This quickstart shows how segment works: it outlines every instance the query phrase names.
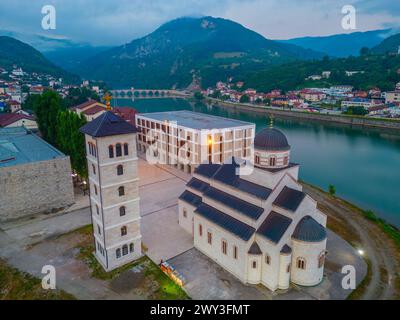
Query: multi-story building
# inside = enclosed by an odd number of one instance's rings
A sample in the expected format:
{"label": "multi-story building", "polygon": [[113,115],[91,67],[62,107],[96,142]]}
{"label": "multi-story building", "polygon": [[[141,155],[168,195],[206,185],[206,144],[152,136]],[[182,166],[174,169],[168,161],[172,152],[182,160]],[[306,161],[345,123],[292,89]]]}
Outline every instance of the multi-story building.
{"label": "multi-story building", "polygon": [[94,235],[96,247],[96,257],[107,272],[139,258],[142,254],[141,245],[140,214],[139,205],[138,176],[136,142],[136,128],[109,110],[80,129],[85,135],[87,155],[90,195],[90,203]]}
{"label": "multi-story building", "polygon": [[391,103],[400,104],[400,90],[398,91],[396,91],[386,92],[385,98],[385,102],[387,103]]}
{"label": "multi-story building", "polygon": [[193,236],[195,247],[243,282],[249,284],[261,284],[273,291],[279,289],[289,289],[290,282],[303,286],[315,286],[323,280],[327,237],[326,227],[327,217],[317,207],[317,202],[303,192],[302,186],[298,181],[299,165],[290,162],[290,147],[284,134],[275,128],[267,128],[257,134],[254,141],[254,159],[247,162],[246,168],[250,163],[254,166],[253,170],[242,171],[243,161],[236,158],[226,164],[202,164],[195,170],[193,178],[188,182],[186,189],[179,199],[179,224]]}
{"label": "multi-story building", "polygon": [[[0,221],[12,220],[43,213],[49,213],[56,212],[75,203],[72,183],[70,159],[65,155],[31,132],[23,127],[0,128]],[[17,114],[6,114],[15,117],[22,117]]]}
{"label": "multi-story building", "polygon": [[238,157],[247,158],[251,156],[251,147],[254,137],[255,125],[251,123],[215,116],[197,113],[190,111],[173,111],[171,112],[163,112],[142,114],[138,114],[136,118],[137,127],[141,133],[138,133],[138,149],[142,152],[147,152],[147,158],[157,163],[174,165],[184,171],[190,173],[201,163],[222,163],[233,156]]}

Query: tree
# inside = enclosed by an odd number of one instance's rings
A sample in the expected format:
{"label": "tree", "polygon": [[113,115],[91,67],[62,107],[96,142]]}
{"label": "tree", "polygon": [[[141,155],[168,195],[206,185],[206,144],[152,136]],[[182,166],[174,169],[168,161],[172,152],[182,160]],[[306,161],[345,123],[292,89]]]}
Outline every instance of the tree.
{"label": "tree", "polygon": [[194,98],[197,100],[202,100],[204,99],[204,95],[200,92],[198,91],[194,93]]}
{"label": "tree", "polygon": [[240,102],[241,103],[247,103],[251,100],[250,99],[248,95],[243,95],[242,97],[241,95]]}
{"label": "tree", "polygon": [[360,55],[363,56],[368,55],[370,51],[371,50],[367,47],[362,47],[360,50]]}
{"label": "tree", "polygon": [[332,197],[333,196],[336,194],[336,189],[334,185],[329,185],[329,193]]}

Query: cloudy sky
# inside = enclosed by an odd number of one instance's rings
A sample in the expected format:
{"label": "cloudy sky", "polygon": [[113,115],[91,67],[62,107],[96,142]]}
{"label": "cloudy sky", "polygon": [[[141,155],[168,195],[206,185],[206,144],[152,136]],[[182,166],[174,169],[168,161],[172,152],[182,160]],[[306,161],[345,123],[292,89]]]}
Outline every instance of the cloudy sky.
{"label": "cloudy sky", "polygon": [[[196,16],[209,15],[226,18],[236,21],[270,39],[286,39],[296,37],[325,35],[350,32],[342,29],[341,22],[343,15],[341,11],[344,5],[353,5],[356,10],[356,31],[363,31],[400,26],[400,0],[394,0],[33,0],[0,0],[0,29],[65,38],[81,42],[87,42],[97,45],[114,45],[129,42],[135,38],[148,34],[160,25],[172,19],[184,16]],[[45,5],[53,5],[56,9],[56,30],[42,30],[41,25],[42,16],[41,8]]]}

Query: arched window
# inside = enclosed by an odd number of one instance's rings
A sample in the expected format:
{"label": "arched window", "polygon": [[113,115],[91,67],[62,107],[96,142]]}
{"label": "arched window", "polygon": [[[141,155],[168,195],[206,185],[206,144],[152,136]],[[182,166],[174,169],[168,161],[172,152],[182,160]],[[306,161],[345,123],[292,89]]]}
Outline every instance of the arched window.
{"label": "arched window", "polygon": [[275,166],[276,164],[276,157],[273,156],[269,158],[269,165],[271,166]]}
{"label": "arched window", "polygon": [[125,244],[122,248],[122,253],[124,256],[128,254],[128,246],[126,245]]}
{"label": "arched window", "polygon": [[254,260],[252,263],[252,268],[255,269],[257,268],[257,262]]}
{"label": "arched window", "polygon": [[125,195],[125,190],[123,186],[122,186],[118,188],[118,192],[120,197]]}
{"label": "arched window", "polygon": [[109,152],[109,158],[114,158],[114,148],[111,144],[108,148]]}
{"label": "arched window", "polygon": [[92,164],[92,169],[94,176],[96,173],[96,169],[94,164]]}
{"label": "arched window", "polygon": [[88,144],[89,154],[92,154],[92,144],[89,142]]}
{"label": "arched window", "polygon": [[118,176],[123,175],[123,170],[124,172],[123,167],[122,165],[118,165],[117,168],[117,174]]}
{"label": "arched window", "polygon": [[120,216],[125,216],[126,214],[126,207],[122,206],[121,208],[120,206],[119,213],[120,211]]}
{"label": "arched window", "polygon": [[116,258],[120,258],[121,256],[121,249],[119,248],[117,249],[116,250]]}
{"label": "arched window", "polygon": [[131,253],[134,252],[134,245],[132,242],[129,246],[129,250]]}
{"label": "arched window", "polygon": [[272,264],[271,263],[271,257],[268,255],[266,255],[265,258],[265,263],[268,265]]}
{"label": "arched window", "polygon": [[125,226],[124,225],[121,229],[121,236],[123,236],[127,235],[127,227]]}
{"label": "arched window", "polygon": [[127,143],[125,143],[124,146],[124,154],[125,156],[129,155],[129,147]]}
{"label": "arched window", "polygon": [[116,157],[121,157],[122,155],[122,148],[121,144],[117,143],[119,144],[116,144]]}
{"label": "arched window", "polygon": [[322,268],[324,265],[326,253],[324,250],[319,256],[318,261],[318,268]]}
{"label": "arched window", "polygon": [[284,164],[285,166],[288,165],[288,156],[285,156],[284,159]]}
{"label": "arched window", "polygon": [[300,258],[297,259],[297,268],[300,269],[305,270],[306,268],[306,261],[305,259],[300,257]]}
{"label": "arched window", "polygon": [[221,245],[222,253],[226,255],[227,253],[227,242],[226,240],[222,240]]}

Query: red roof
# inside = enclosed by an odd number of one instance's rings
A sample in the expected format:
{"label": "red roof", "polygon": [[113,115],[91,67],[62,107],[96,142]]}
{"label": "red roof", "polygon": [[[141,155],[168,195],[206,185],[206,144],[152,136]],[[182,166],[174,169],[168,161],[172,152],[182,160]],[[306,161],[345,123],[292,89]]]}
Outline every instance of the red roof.
{"label": "red roof", "polygon": [[23,119],[30,120],[34,120],[34,118],[33,117],[22,114],[11,113],[7,113],[5,114],[0,114],[0,127],[4,127],[9,125],[19,120]]}
{"label": "red roof", "polygon": [[105,110],[107,109],[102,106],[97,104],[84,111],[82,113],[86,115],[93,115],[98,113],[102,111],[107,111]]}
{"label": "red roof", "polygon": [[137,110],[133,108],[129,107],[114,107],[112,110],[113,113],[119,116],[126,121],[135,126],[135,117],[137,113]]}
{"label": "red roof", "polygon": [[73,107],[73,109],[83,109],[89,106],[96,104],[100,103],[99,102],[95,100],[94,100],[91,99],[83,103]]}

